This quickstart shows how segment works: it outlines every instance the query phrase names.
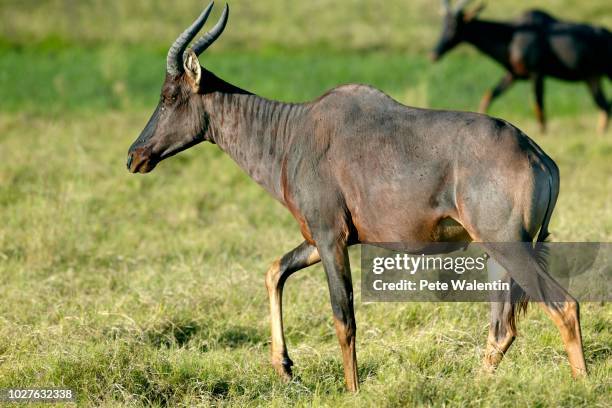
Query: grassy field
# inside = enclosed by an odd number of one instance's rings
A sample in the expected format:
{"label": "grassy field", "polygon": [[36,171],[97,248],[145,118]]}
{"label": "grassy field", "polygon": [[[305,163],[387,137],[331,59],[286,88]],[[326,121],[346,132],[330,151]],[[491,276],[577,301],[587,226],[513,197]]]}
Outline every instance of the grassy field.
{"label": "grassy field", "polygon": [[[494,376],[479,372],[487,332],[488,304],[407,303],[403,304],[361,304],[359,289],[359,248],[352,250],[358,329],[357,347],[362,389],[358,395],[346,394],[325,279],[321,265],[296,274],[287,284],[285,299],[286,334],[297,380],[287,385],[278,380],[269,365],[269,326],[264,274],[270,263],[302,240],[291,215],[249,179],[213,145],[200,145],[161,164],[151,175],[135,176],[125,170],[126,149],[144,126],[156,103],[163,75],[165,48],[198,10],[201,2],[190,1],[166,11],[160,2],[10,1],[0,4],[0,328],[0,387],[65,387],[75,389],[83,406],[299,405],[354,406],[607,406],[612,398],[612,306],[586,303],[582,309],[585,352],[591,375],[586,380],[572,381],[559,334],[551,323],[535,306],[519,324],[520,336]],[[474,110],[482,93],[503,74],[497,66],[465,47],[433,66],[423,56],[438,30],[437,9],[425,1],[389,2],[385,9],[374,2],[272,2],[235,1],[226,35],[201,59],[205,66],[223,78],[263,96],[288,101],[306,101],[343,82],[370,83],[408,105]],[[531,111],[530,85],[519,84],[493,106],[492,114],[510,120],[534,138],[560,166],[562,192],[551,223],[553,241],[612,241],[612,129],[604,138],[595,134],[597,113],[584,86],[548,80],[546,100],[551,121],[548,135],[540,135]],[[612,26],[612,11],[606,1],[567,1],[542,2],[566,15]],[[499,1],[485,14],[496,18],[528,1]],[[381,20],[382,11],[388,11],[389,23]],[[72,17],[82,17],[71,31]],[[413,25],[402,23],[400,10]]]}
{"label": "grassy field", "polygon": [[[287,50],[321,48],[339,50],[395,50],[419,52],[429,49],[432,37],[438,36],[441,8],[439,0],[344,0],[340,1],[322,0],[301,1],[281,0],[254,1],[248,0],[227,0],[231,7],[231,19],[234,29],[226,31],[222,43],[215,44],[215,49],[283,49]],[[2,0],[0,19],[0,36],[6,43],[24,46],[39,42],[48,46],[83,44],[151,45],[161,49],[167,49],[168,38],[173,38],[186,27],[186,19],[190,21],[209,0],[183,0],[171,3],[159,0]],[[612,7],[607,0],[590,0],[587,5],[583,0],[498,0],[489,4],[484,16],[495,19],[514,19],[524,9],[538,7],[553,11],[558,17],[612,26]],[[211,18],[218,17],[223,1],[217,1],[217,8]]]}

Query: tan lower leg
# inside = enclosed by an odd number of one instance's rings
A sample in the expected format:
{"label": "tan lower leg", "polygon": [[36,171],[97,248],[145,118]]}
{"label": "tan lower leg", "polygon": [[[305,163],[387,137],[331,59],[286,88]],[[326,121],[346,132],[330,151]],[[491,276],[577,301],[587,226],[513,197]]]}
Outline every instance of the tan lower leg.
{"label": "tan lower leg", "polygon": [[598,131],[600,134],[604,134],[606,132],[608,125],[609,118],[609,114],[603,111],[601,111],[599,116],[598,127]]}
{"label": "tan lower leg", "polygon": [[515,339],[515,333],[507,333],[505,337],[500,341],[497,338],[492,328],[490,328],[484,359],[484,369],[489,372],[491,372],[495,370],[503,358],[503,357]]}
{"label": "tan lower leg", "polygon": [[535,113],[538,123],[540,127],[540,131],[544,133],[546,130],[546,122],[542,108],[538,105],[536,104],[534,108]]}
{"label": "tan lower leg", "polygon": [[274,368],[279,375],[285,380],[291,379],[291,361],[288,356],[284,337],[282,315],[282,287],[279,287],[278,283],[280,276],[280,259],[278,259],[271,266],[266,275],[266,285],[269,298],[271,325],[272,342],[271,347],[271,361]]}
{"label": "tan lower leg", "polygon": [[491,102],[492,98],[492,93],[493,92],[490,91],[486,92],[481,100],[479,107],[479,112],[482,113],[486,113]]}
{"label": "tan lower leg", "polygon": [[346,325],[337,319],[334,319],[334,323],[337,335],[340,345],[342,353],[344,372],[345,381],[347,388],[350,392],[357,392],[359,388],[358,379],[355,340],[355,333],[348,329]]}
{"label": "tan lower leg", "polygon": [[578,377],[583,376],[587,374],[586,365],[584,358],[579,320],[578,305],[575,301],[568,301],[561,309],[553,308],[543,304],[542,305],[545,310],[559,329],[567,353],[573,376]]}

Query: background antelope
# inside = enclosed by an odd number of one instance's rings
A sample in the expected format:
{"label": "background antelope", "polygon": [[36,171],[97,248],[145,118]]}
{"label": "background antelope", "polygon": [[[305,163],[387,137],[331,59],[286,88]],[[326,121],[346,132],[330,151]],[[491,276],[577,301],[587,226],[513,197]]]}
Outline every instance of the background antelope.
{"label": "background antelope", "polygon": [[[336,332],[342,352],[346,385],[351,392],[358,389],[355,340],[356,330],[348,246],[366,242],[480,241],[506,271],[502,278],[518,283],[528,294],[566,300],[541,304],[560,330],[574,375],[586,374],[577,303],[547,276],[528,245],[518,256],[490,243],[543,241],[548,233],[548,226],[558,194],[559,174],[555,164],[526,134],[504,121],[473,113],[429,110],[403,106],[380,91],[365,85],[347,85],[335,88],[311,103],[291,104],[264,99],[224,81],[202,67],[197,57],[221,35],[228,18],[227,5],[217,25],[187,48],[206,21],[213,3],[178,37],[168,51],[165,77],[159,103],[143,131],[129,149],[127,167],[133,173],[149,173],[161,161],[203,141],[214,143],[293,214],[299,225],[305,241],[273,263],[265,278],[270,304],[272,340],[272,365],[283,378],[290,379],[292,365],[285,342],[282,319],[282,293],[285,280],[295,272],[321,261],[326,272]],[[519,297],[492,304],[490,332],[484,362],[488,369],[496,367],[516,336],[514,320],[516,307],[525,293],[519,290]]]}
{"label": "background antelope", "polygon": [[546,127],[546,119],[544,109],[544,78],[549,76],[568,81],[582,81],[586,83],[594,101],[601,111],[598,130],[603,133],[607,127],[611,106],[604,93],[602,78],[612,79],[612,33],[602,27],[561,21],[540,10],[528,10],[515,22],[496,22],[477,19],[478,15],[484,8],[483,3],[470,11],[465,8],[470,0],[461,1],[452,9],[449,0],[443,0],[445,14],[442,33],[431,57],[436,60],[462,42],[470,43],[503,66],[507,71],[499,83],[483,96],[479,110],[485,114],[493,100],[500,96],[517,80],[532,80],[535,97],[535,114],[543,132]]}

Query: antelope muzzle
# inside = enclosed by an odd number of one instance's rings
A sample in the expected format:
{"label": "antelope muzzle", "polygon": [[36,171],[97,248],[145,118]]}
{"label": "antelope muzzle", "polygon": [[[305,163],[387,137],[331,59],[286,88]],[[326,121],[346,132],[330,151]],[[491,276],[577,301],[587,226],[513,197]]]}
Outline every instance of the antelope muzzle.
{"label": "antelope muzzle", "polygon": [[159,161],[159,159],[150,151],[152,150],[145,147],[137,147],[139,148],[132,149],[128,152],[127,165],[127,169],[132,173],[147,173],[153,170]]}

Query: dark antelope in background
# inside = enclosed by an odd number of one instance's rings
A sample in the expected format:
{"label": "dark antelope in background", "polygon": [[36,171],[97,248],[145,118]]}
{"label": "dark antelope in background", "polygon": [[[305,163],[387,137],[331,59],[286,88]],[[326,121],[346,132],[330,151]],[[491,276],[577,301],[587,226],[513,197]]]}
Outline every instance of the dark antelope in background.
{"label": "dark antelope in background", "polygon": [[560,21],[546,13],[538,10],[527,11],[515,22],[504,23],[481,20],[476,18],[485,6],[481,5],[470,11],[464,10],[469,0],[460,2],[455,9],[451,8],[449,0],[444,0],[443,4],[445,11],[444,25],[441,37],[432,54],[434,61],[463,41],[470,43],[502,65],[508,71],[497,85],[483,96],[480,106],[480,111],[485,114],[491,102],[509,88],[515,80],[528,79],[532,81],[535,95],[535,112],[542,131],[545,131],[544,94],[544,77],[549,76],[569,81],[582,81],[586,82],[594,100],[601,111],[601,116],[598,128],[601,133],[606,130],[612,104],[606,99],[602,84],[602,78],[612,78],[612,33],[603,28]]}
{"label": "dark antelope in background", "polygon": [[265,278],[270,304],[272,340],[272,365],[285,380],[291,377],[291,364],[285,343],[282,319],[282,292],[285,281],[294,272],[322,261],[328,282],[335,327],[343,357],[345,382],[350,391],[358,389],[352,281],[347,248],[362,242],[403,242],[407,243],[463,241],[500,242],[528,242],[521,253],[511,253],[493,244],[485,244],[488,251],[507,272],[501,277],[516,286],[512,296],[492,304],[490,332],[484,362],[488,369],[496,367],[515,338],[515,312],[525,294],[559,301],[540,304],[560,329],[574,375],[587,373],[583,355],[577,302],[551,280],[534,255],[532,240],[543,241],[558,194],[559,178],[557,166],[531,139],[507,122],[474,113],[427,110],[403,106],[378,90],[361,84],[337,87],[311,103],[291,104],[264,99],[224,81],[200,66],[197,56],[221,35],[228,17],[227,5],[217,25],[186,49],[210,13],[212,3],[170,47],[160,101],[144,130],[129,149],[127,167],[133,173],[148,173],[162,160],[205,140],[218,146],[295,216],[305,241],[273,263]]}

